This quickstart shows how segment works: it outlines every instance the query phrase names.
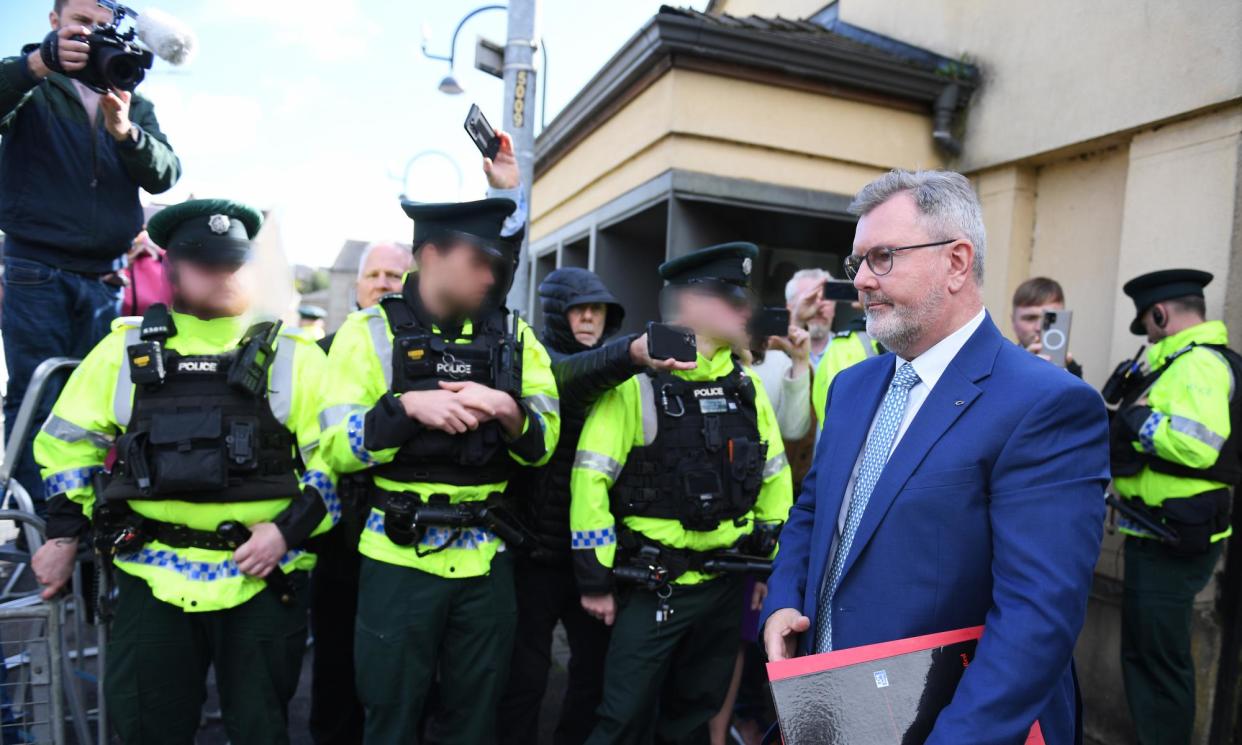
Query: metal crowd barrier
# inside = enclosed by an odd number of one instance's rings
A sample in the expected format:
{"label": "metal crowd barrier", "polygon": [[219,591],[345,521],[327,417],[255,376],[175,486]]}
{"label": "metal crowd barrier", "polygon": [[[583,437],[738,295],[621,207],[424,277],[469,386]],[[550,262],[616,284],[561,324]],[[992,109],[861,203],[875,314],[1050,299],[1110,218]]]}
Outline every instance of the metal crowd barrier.
{"label": "metal crowd barrier", "polygon": [[[0,678],[0,742],[58,745],[103,745],[110,741],[103,693],[106,629],[92,614],[82,563],[91,559],[89,553],[80,553],[68,595],[45,603],[39,597],[40,588],[30,567],[30,557],[43,545],[46,528],[25,488],[11,477],[20,454],[34,428],[43,424],[34,420],[39,403],[54,376],[78,366],[78,359],[50,358],[36,368],[16,418],[0,466],[0,526],[11,522],[17,530],[0,541],[0,656],[5,661]],[[21,542],[12,540],[19,531],[25,540]]]}

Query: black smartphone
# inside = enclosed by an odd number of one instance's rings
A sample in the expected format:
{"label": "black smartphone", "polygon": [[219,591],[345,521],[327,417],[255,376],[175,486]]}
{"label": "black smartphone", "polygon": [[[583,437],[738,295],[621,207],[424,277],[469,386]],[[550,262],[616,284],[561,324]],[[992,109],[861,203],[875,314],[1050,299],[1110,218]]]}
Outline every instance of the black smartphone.
{"label": "black smartphone", "polygon": [[848,280],[826,280],[823,286],[822,295],[825,300],[830,300],[840,302],[856,302],[859,300],[858,291],[854,286],[853,282]]}
{"label": "black smartphone", "polygon": [[692,362],[697,360],[697,346],[695,334],[690,328],[654,322],[649,322],[646,329],[647,337],[648,354],[654,360],[661,360],[672,359],[684,362]]}
{"label": "black smartphone", "polygon": [[750,332],[753,338],[764,339],[771,336],[785,337],[788,333],[790,324],[790,311],[784,307],[765,307],[752,316],[750,323]]}
{"label": "black smartphone", "polygon": [[477,104],[473,104],[464,123],[465,130],[481,152],[486,158],[493,159],[496,155],[500,146],[500,139],[493,128],[484,116]]}

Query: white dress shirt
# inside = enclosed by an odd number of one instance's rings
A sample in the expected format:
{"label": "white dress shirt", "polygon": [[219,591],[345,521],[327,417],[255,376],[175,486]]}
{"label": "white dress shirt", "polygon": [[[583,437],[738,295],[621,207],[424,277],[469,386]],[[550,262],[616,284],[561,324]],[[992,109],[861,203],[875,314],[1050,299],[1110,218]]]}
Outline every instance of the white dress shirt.
{"label": "white dress shirt", "polygon": [[[912,360],[906,360],[896,355],[894,371],[907,361],[912,364],[920,380],[909,392],[903,417],[889,452],[890,457],[929,395],[951,362],[985,319],[986,313],[983,308],[974,317],[961,327]],[[837,536],[841,534],[844,529],[857,475],[866,445],[866,438],[857,456],[853,471],[845,489],[845,495],[838,515]],[[868,431],[868,440],[875,425],[875,417]]]}

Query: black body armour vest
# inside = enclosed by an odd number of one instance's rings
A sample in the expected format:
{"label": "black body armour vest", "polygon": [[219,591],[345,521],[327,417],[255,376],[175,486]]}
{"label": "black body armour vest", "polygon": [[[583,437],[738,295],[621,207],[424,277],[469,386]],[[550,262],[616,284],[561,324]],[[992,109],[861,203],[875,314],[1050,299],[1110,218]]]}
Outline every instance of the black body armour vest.
{"label": "black body armour vest", "polygon": [[1130,445],[1129,436],[1118,417],[1114,418],[1111,435],[1112,461],[1113,476],[1131,476],[1140,472],[1145,465],[1157,472],[1180,477],[1210,480],[1232,485],[1242,484],[1242,409],[1242,356],[1223,345],[1193,343],[1168,357],[1160,368],[1148,374],[1120,404],[1118,412],[1123,412],[1135,404],[1171,366],[1176,360],[1196,347],[1202,347],[1213,350],[1220,354],[1230,366],[1234,379],[1234,388],[1230,404],[1230,434],[1221,448],[1216,463],[1205,469],[1197,469],[1164,460],[1153,455],[1136,452]]}
{"label": "black body armour vest", "polygon": [[164,348],[164,341],[177,333],[164,306],[154,306],[144,315],[141,342],[127,347],[131,376],[135,385],[132,417],[126,434],[118,439],[116,460],[103,500],[179,500],[193,502],[227,503],[289,498],[299,493],[296,439],[273,414],[267,395],[267,371],[273,356],[270,344],[280,326],[268,323],[253,326],[236,349],[219,355],[186,356]]}
{"label": "black body armour vest", "polygon": [[734,370],[726,376],[710,381],[687,381],[669,373],[647,373],[638,384],[651,386],[657,413],[657,434],[649,445],[633,448],[611,492],[613,513],[618,517],[637,516],[678,520],[687,530],[714,531],[721,521],[739,519],[753,508],[761,488],[767,447],[759,436],[753,384],[736,361]]}
{"label": "black body armour vest", "polygon": [[[439,389],[440,381],[470,381],[520,396],[522,349],[515,330],[507,332],[505,328],[506,312],[496,309],[474,323],[474,333],[467,344],[447,338],[422,324],[403,295],[393,294],[382,299],[381,303],[394,337],[392,347],[392,394]],[[375,475],[403,483],[440,483],[458,486],[482,486],[507,481],[517,464],[509,455],[501,424],[492,419],[472,431],[457,435],[424,428],[400,447],[392,462],[373,468]]]}

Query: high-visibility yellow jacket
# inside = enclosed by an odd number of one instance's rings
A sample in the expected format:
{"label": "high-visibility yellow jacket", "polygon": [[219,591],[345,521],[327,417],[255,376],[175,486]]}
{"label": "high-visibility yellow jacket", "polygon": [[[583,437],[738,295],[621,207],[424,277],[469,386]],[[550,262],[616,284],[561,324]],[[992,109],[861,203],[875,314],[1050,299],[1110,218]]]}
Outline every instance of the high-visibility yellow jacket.
{"label": "high-visibility yellow jacket", "polygon": [[814,372],[812,387],[812,403],[818,427],[822,430],[828,393],[832,381],[840,372],[878,353],[878,344],[863,331],[848,330],[837,333],[829,342],[828,346]]}
{"label": "high-visibility yellow jacket", "polygon": [[[626,463],[631,449],[653,441],[657,433],[645,431],[645,426],[659,424],[656,415],[644,416],[644,397],[640,387],[649,385],[646,375],[637,375],[600,397],[588,415],[578,446],[578,452],[571,478],[570,528],[575,565],[582,587],[601,588],[600,577],[614,566],[617,538],[616,521],[611,511],[609,492]],[[786,521],[793,500],[791,475],[774,410],[756,372],[743,370],[755,389],[755,403],[760,440],[767,445],[762,487],[752,511],[741,520],[721,521],[716,529],[708,531],[689,531],[678,520],[629,515],[622,518],[624,526],[668,547],[705,552],[729,548],[754,529],[754,521]],[[699,354],[697,369],[672,373],[690,381],[707,381],[721,378],[733,371],[735,362],[729,349],[721,349],[710,359]],[[709,575],[691,571],[674,580],[676,584],[691,585],[710,579]]]}
{"label": "high-visibility yellow jacket", "polygon": [[[112,331],[86,357],[70,377],[34,444],[34,455],[41,465],[48,496],[64,494],[90,517],[95,500],[91,477],[104,466],[106,455],[115,438],[126,431],[133,408],[134,386],[130,380],[127,347],[139,341],[141,318],[123,318],[113,322]],[[319,397],[326,362],[322,350],[296,330],[285,329],[279,335],[275,357],[268,371],[269,403],[273,413],[295,436],[305,465],[300,483],[324,501],[328,513],[314,532],[325,532],[340,516],[340,505],[335,492],[335,480],[319,453]],[[241,574],[229,551],[172,547],[153,541],[132,555],[116,557],[116,568],[147,582],[156,598],[192,612],[228,609],[244,603],[266,587],[262,580]],[[173,500],[130,500],[131,509],[146,518],[212,532],[224,521],[238,521],[248,526],[274,520],[290,505],[291,498],[234,503],[196,503]],[[206,320],[173,312],[177,333],[168,339],[165,346],[184,355],[218,355],[235,349],[251,321],[237,317]],[[316,563],[314,555],[293,547],[280,562],[283,571],[308,570]]]}
{"label": "high-visibility yellow jacket", "polygon": [[[339,473],[355,472],[391,462],[400,448],[366,449],[366,415],[384,396],[392,396],[390,384],[393,335],[383,307],[375,306],[352,313],[337,333],[329,354],[323,425],[322,451],[330,466]],[[384,514],[372,508],[359,542],[360,553],[375,560],[418,569],[444,578],[469,578],[488,574],[492,560],[504,543],[482,527],[458,531],[430,528],[418,547],[396,545],[384,533]],[[525,458],[510,449],[510,455],[518,466],[543,465],[555,449],[560,429],[559,402],[548,354],[528,325],[520,321],[519,330],[523,344],[521,402],[527,414],[523,435],[533,426],[541,429],[543,450],[536,458]],[[446,494],[451,502],[480,501],[504,490],[507,482],[466,487],[439,483],[403,483],[373,475],[374,485],[384,490],[417,493],[421,495]],[[455,343],[468,342],[474,325],[467,321]],[[452,539],[452,546],[428,554]]]}
{"label": "high-visibility yellow jacket", "polygon": [[[1131,446],[1137,451],[1193,469],[1204,469],[1214,465],[1231,433],[1230,400],[1239,381],[1235,380],[1229,364],[1219,352],[1205,347],[1196,347],[1175,358],[1146,394],[1146,405],[1150,411]],[[1231,486],[1218,481],[1167,474],[1145,465],[1136,475],[1115,477],[1114,488],[1122,497],[1142,499],[1149,506],[1158,507],[1168,499],[1188,497]],[[1208,321],[1184,330],[1152,345],[1147,354],[1150,368],[1155,371],[1165,364],[1165,360],[1193,343],[1226,345],[1229,341],[1226,325],[1219,321]],[[1213,542],[1229,537],[1231,528],[1213,536]],[[1123,525],[1122,530],[1132,535],[1143,535]]]}

